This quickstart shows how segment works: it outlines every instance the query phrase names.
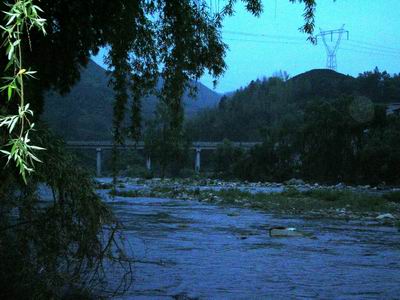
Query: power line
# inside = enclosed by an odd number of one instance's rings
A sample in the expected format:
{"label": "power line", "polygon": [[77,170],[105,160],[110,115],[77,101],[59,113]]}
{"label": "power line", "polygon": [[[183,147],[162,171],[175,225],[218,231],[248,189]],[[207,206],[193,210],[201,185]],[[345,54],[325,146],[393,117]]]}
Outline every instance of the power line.
{"label": "power line", "polygon": [[245,36],[254,37],[270,38],[275,39],[284,39],[293,40],[303,41],[307,40],[302,38],[291,36],[276,35],[258,34],[246,32],[236,31],[223,30],[223,34],[229,34]]}
{"label": "power line", "polygon": [[367,42],[358,40],[352,40],[355,42],[359,44],[363,44],[367,46],[383,48],[390,50],[399,51],[400,53],[400,48],[397,48],[385,46],[380,45]]}
{"label": "power line", "polygon": [[[243,42],[248,43],[271,44],[294,45],[310,45],[309,43],[305,43],[305,40],[301,38],[292,36],[274,35],[258,34],[249,32],[235,31],[223,31],[224,34],[241,36],[244,37],[250,37],[248,38],[223,38],[227,41]],[[400,50],[392,47],[386,47],[371,43],[363,42],[356,40],[350,40],[345,43],[349,43],[346,47],[342,48],[344,51],[363,54],[364,55],[370,55],[384,57],[394,57],[399,58],[400,54]],[[330,63],[329,58],[327,58],[328,67]],[[340,33],[335,31],[335,34]],[[334,66],[335,61],[334,59],[333,64]],[[332,35],[334,34],[332,31]]]}
{"label": "power line", "polygon": [[245,39],[227,38],[223,39],[226,40],[232,41],[247,42],[257,43],[268,44],[287,44],[300,45],[304,45],[304,43],[302,43],[294,41],[273,41],[261,40]]}
{"label": "power line", "polygon": [[349,45],[350,44],[359,48],[369,50],[376,51],[380,51],[384,52],[389,53],[400,55],[400,49],[392,50],[387,49],[383,47],[375,46],[364,46],[364,45],[354,41],[349,41]]}
{"label": "power line", "polygon": [[[264,40],[244,39],[230,38],[226,38],[223,40],[242,42],[250,43],[269,44],[274,44],[295,45],[304,45],[304,43],[293,41],[268,41]],[[360,50],[357,48],[343,48],[343,47],[340,49],[347,51],[353,52],[357,52],[363,54],[375,55],[384,56],[398,57],[398,55],[391,53],[379,51],[368,51]],[[352,44],[348,46],[352,47]]]}
{"label": "power line", "polygon": [[381,52],[367,51],[351,48],[340,48],[343,50],[348,51],[355,52],[363,54],[373,55],[386,56],[390,56],[395,58],[399,58],[399,55],[388,53]]}
{"label": "power line", "polygon": [[[281,40],[300,41],[305,42],[306,40],[302,38],[293,36],[276,35],[258,34],[249,32],[235,31],[224,30],[223,33],[230,35],[237,35],[249,37],[255,37],[259,38],[277,40]],[[399,54],[400,56],[400,48],[387,47],[372,43],[369,43],[357,40],[349,40],[345,42],[366,50],[379,51],[386,52],[384,53]]]}

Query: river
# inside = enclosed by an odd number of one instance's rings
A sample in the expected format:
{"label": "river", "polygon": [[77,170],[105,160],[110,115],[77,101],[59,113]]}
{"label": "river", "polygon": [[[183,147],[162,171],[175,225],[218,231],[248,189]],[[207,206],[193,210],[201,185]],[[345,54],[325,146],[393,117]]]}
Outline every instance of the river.
{"label": "river", "polygon": [[[186,201],[170,199],[116,197],[112,206],[115,213],[125,227],[124,234],[132,249],[132,254],[137,262],[134,266],[134,282],[125,295],[116,299],[284,299],[290,298],[349,299],[400,299],[400,233],[393,227],[367,226],[356,221],[346,221],[327,219],[311,219],[281,215],[272,215],[254,210],[216,205],[194,201]],[[296,227],[310,236],[293,238],[274,238],[268,236],[268,227],[278,225]],[[111,202],[106,190],[98,190],[105,201]]]}

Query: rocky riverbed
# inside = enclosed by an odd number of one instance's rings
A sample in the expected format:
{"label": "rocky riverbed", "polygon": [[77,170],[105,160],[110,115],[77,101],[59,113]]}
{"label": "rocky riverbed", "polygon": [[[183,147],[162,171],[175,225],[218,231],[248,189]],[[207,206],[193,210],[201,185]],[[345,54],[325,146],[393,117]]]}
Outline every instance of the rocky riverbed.
{"label": "rocky riverbed", "polygon": [[[156,187],[179,187],[183,186],[188,187],[195,187],[201,189],[211,189],[215,190],[226,189],[237,189],[255,192],[281,192],[288,188],[294,188],[300,191],[305,191],[317,189],[327,189],[343,191],[364,192],[375,194],[380,194],[384,193],[400,191],[400,187],[393,187],[382,185],[375,186],[365,185],[360,185],[354,186],[341,183],[333,185],[325,185],[317,183],[307,183],[300,179],[292,179],[283,183],[269,182],[226,181],[217,179],[204,178],[200,179],[189,178],[185,179],[163,178],[155,178],[149,179],[123,177],[118,179],[119,185],[139,186],[143,188],[158,186]],[[98,178],[99,183],[106,185],[112,182],[111,178]]]}
{"label": "rocky riverbed", "polygon": [[[167,198],[185,200],[193,200],[224,205],[257,209],[270,213],[295,215],[307,219],[329,218],[347,220],[357,220],[368,226],[378,225],[399,226],[400,214],[400,193],[398,188],[362,186],[350,186],[339,184],[331,186],[305,183],[295,178],[285,183],[264,183],[232,182],[210,179],[161,179],[119,178],[115,191],[108,192],[107,196],[110,202],[115,196],[126,197],[142,197]],[[111,188],[111,178],[98,178],[99,188]]]}

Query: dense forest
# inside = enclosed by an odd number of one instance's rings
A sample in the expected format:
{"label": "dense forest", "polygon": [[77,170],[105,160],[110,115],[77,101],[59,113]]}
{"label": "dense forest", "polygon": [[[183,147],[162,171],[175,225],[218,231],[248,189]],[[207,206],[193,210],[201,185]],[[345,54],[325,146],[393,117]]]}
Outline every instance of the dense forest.
{"label": "dense forest", "polygon": [[400,171],[400,120],[396,114],[387,114],[386,109],[389,104],[400,100],[400,76],[387,74],[376,69],[371,72],[365,72],[355,78],[328,70],[313,70],[289,79],[285,76],[277,76],[266,79],[253,81],[245,88],[228,97],[224,96],[220,101],[218,108],[203,111],[195,118],[187,123],[187,130],[192,140],[219,141],[225,139],[233,141],[259,141],[264,142],[247,153],[236,149],[231,149],[228,142],[218,150],[215,170],[221,176],[233,177],[250,180],[272,180],[281,181],[296,177],[314,181],[360,183],[398,183],[398,175]]}

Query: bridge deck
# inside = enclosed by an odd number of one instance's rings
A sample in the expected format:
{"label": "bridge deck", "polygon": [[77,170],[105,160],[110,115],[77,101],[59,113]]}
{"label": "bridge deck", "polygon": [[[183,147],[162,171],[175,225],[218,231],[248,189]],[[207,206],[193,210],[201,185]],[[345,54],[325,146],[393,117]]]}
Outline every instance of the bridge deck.
{"label": "bridge deck", "polygon": [[[66,143],[67,147],[73,149],[95,149],[99,148],[104,149],[112,149],[113,145],[113,141],[67,141]],[[191,149],[196,149],[213,150],[217,148],[218,146],[223,144],[223,142],[204,142],[198,141],[192,143]],[[144,149],[145,146],[143,141],[136,142],[128,141],[122,145],[118,145],[117,148],[120,149],[134,148],[137,149]],[[253,147],[258,144],[261,144],[261,142],[232,142],[232,146],[248,149]]]}

